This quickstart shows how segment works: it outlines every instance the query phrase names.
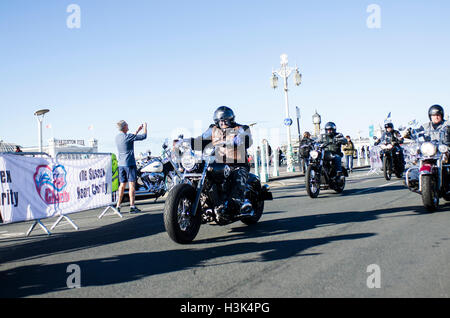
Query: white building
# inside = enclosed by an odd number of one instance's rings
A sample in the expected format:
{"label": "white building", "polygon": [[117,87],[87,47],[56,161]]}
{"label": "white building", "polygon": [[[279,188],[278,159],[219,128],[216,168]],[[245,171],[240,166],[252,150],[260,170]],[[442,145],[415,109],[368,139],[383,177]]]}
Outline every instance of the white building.
{"label": "white building", "polygon": [[[49,154],[51,157],[55,157],[58,153],[65,152],[70,152],[79,153],[83,152],[92,153],[98,153],[98,140],[94,139],[87,140],[87,145],[84,140],[58,139],[53,138],[48,140],[48,145],[42,147],[42,152]],[[39,152],[39,148],[37,145],[32,147],[23,147],[22,150],[24,152]]]}

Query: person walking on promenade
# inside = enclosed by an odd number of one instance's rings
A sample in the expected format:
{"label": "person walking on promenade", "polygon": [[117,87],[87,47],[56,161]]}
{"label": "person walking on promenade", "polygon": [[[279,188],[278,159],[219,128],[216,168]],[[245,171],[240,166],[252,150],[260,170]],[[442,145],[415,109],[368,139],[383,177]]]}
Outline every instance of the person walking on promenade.
{"label": "person walking on promenade", "polygon": [[355,148],[350,136],[346,136],[346,138],[348,142],[346,145],[343,145],[343,150],[346,162],[346,167],[349,172],[353,172],[353,157],[355,152]]}

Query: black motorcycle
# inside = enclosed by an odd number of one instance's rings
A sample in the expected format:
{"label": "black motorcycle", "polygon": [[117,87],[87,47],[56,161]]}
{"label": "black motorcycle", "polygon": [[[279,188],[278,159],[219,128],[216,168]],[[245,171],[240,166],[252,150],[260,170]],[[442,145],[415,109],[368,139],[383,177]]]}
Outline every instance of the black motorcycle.
{"label": "black motorcycle", "polygon": [[329,151],[324,150],[331,143],[315,143],[310,153],[310,161],[305,176],[305,185],[308,195],[312,198],[317,198],[321,190],[331,189],[338,193],[342,193],[345,187],[346,177],[348,177],[348,173],[346,168],[342,166],[342,176],[338,176],[334,164],[335,155]]}
{"label": "black motorcycle", "polygon": [[201,225],[213,222],[223,226],[240,220],[247,225],[257,224],[263,213],[265,200],[273,200],[272,195],[269,191],[268,186],[261,186],[260,180],[256,175],[250,174],[247,183],[246,198],[252,203],[253,211],[249,214],[241,215],[239,211],[231,208],[224,213],[220,213],[215,209],[226,200],[230,191],[230,179],[231,169],[227,164],[215,163],[214,148],[205,149],[202,154],[195,154],[188,143],[184,143],[180,148],[182,169],[184,169],[183,182],[171,189],[165,202],[164,211],[164,220],[165,228],[170,238],[177,243],[185,244],[193,241],[198,233]]}
{"label": "black motorcycle", "polygon": [[390,138],[386,138],[383,143],[380,144],[381,154],[380,152],[380,157],[383,163],[383,170],[384,176],[386,180],[390,181],[393,173],[396,177],[400,179],[402,178],[405,169],[405,165],[403,161],[403,157],[402,154],[403,150],[400,146],[396,146],[391,140]]}

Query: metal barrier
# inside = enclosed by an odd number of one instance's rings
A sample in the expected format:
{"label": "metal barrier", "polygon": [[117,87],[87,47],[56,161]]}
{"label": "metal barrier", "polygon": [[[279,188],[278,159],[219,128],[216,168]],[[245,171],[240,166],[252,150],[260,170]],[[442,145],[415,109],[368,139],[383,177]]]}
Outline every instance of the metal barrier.
{"label": "metal barrier", "polygon": [[[76,160],[88,159],[92,156],[112,156],[112,153],[102,153],[80,152],[60,152],[56,154],[56,161],[63,159]],[[98,216],[98,219],[101,219],[110,209],[121,218],[123,218],[122,214],[114,207],[114,195],[112,192],[112,204],[106,207],[104,211]],[[53,229],[59,224],[62,219],[64,219],[70,223],[77,231],[79,228],[67,215],[61,214],[57,220],[50,229]]]}
{"label": "metal barrier", "polygon": [[[100,153],[78,152],[61,152],[56,155],[55,159],[56,163],[61,160],[67,159],[68,160],[80,160],[92,158],[94,156],[107,156],[111,157],[113,153]],[[0,155],[4,154],[22,156],[37,157],[41,157],[52,158],[48,153],[42,152],[0,152]],[[71,218],[67,214],[63,214],[61,211],[54,215],[59,217],[54,224],[50,228],[52,231],[63,219],[67,221],[75,230],[79,230],[79,228]],[[97,218],[100,219],[110,210],[111,210],[122,219],[123,215],[115,208],[114,203],[115,191],[111,195],[111,204],[107,206],[104,210]],[[48,228],[42,223],[41,219],[35,219],[33,223],[26,233],[28,237],[38,224],[42,229],[48,236],[52,234]],[[78,213],[76,211],[71,213]]]}
{"label": "metal barrier", "polygon": [[[52,157],[47,153],[43,152],[2,152],[1,154],[5,154],[21,156],[30,156],[34,157],[39,156],[44,156],[50,158]],[[29,236],[36,226],[37,225],[39,225],[44,232],[48,235],[51,235],[51,232],[45,226],[41,221],[41,219],[36,219],[26,233],[26,236]]]}

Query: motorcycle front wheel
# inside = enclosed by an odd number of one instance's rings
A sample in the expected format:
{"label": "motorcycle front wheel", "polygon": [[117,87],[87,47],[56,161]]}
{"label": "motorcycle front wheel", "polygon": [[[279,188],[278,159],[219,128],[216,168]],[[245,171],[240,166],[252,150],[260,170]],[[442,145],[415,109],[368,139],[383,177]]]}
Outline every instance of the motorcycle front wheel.
{"label": "motorcycle front wheel", "polygon": [[313,165],[309,165],[307,169],[305,177],[305,184],[306,190],[308,194],[311,198],[317,198],[320,192],[320,174]]}
{"label": "motorcycle front wheel", "polygon": [[436,188],[436,183],[432,175],[426,175],[422,176],[422,199],[424,207],[426,208],[428,212],[434,212],[438,209],[439,205],[439,196],[438,192]]}
{"label": "motorcycle front wheel", "polygon": [[166,231],[171,239],[177,243],[184,244],[192,243],[199,231],[201,223],[201,213],[200,209],[197,209],[197,213],[193,217],[192,209],[195,199],[195,190],[191,185],[185,184],[178,184],[170,191],[166,200],[164,208],[164,223]]}

